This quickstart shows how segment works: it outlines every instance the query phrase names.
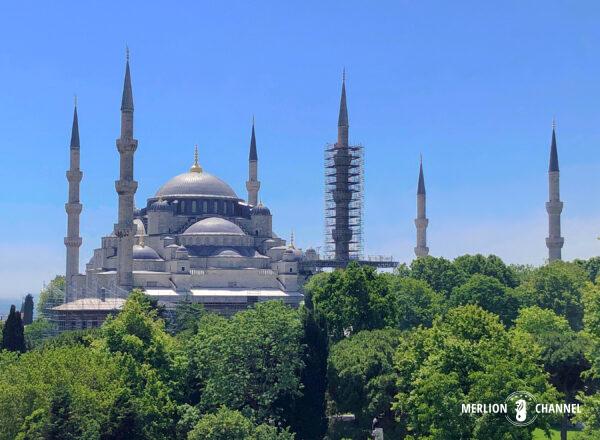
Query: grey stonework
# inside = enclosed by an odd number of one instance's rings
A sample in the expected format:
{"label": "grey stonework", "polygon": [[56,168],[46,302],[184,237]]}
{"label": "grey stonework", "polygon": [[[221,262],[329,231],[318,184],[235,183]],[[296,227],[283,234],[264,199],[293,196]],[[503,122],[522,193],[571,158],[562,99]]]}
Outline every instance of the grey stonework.
{"label": "grey stonework", "polygon": [[417,190],[417,216],[415,220],[415,224],[417,233],[416,238],[416,246],[414,250],[416,256],[419,257],[427,256],[429,253],[429,249],[427,246],[427,239],[426,232],[429,220],[426,217],[426,194],[422,161],[421,159],[420,167]]}
{"label": "grey stonework", "polygon": [[550,262],[557,260],[561,260],[561,251],[564,244],[564,239],[561,235],[561,213],[563,209],[563,203],[560,199],[560,175],[556,139],[555,128],[553,125],[548,177],[549,179],[549,200],[546,204],[546,210],[548,214],[549,230],[549,235],[546,239],[546,244],[548,248],[548,258]]}

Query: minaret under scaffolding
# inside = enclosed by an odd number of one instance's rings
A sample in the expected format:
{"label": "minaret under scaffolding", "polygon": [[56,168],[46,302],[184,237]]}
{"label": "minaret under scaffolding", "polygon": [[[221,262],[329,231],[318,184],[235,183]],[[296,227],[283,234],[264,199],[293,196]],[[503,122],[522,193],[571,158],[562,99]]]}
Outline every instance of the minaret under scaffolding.
{"label": "minaret under scaffolding", "polygon": [[133,118],[134,110],[129,61],[129,50],[127,50],[126,68],[121,108],[121,132],[120,137],[116,142],[117,148],[120,155],[120,178],[115,183],[115,187],[118,194],[118,223],[114,226],[115,234],[118,238],[117,257],[117,287],[129,291],[133,286],[133,250],[135,230],[133,221],[134,209],[134,197],[138,184],[134,179],[134,155],[139,142],[133,138]]}
{"label": "minaret under scaffolding", "polygon": [[73,276],[79,274],[79,249],[82,243],[82,239],[80,236],[80,216],[82,209],[82,205],[80,202],[80,185],[83,175],[80,169],[80,146],[78,120],[77,103],[75,100],[70,146],[70,168],[65,174],[69,184],[68,193],[68,201],[65,205],[65,209],[67,214],[67,235],[64,240],[66,248],[66,265],[65,282],[66,302],[72,301],[76,299],[76,293],[73,284]]}
{"label": "minaret under scaffolding", "polygon": [[338,133],[337,142],[333,145],[328,145],[325,150],[325,226],[327,256],[343,263],[353,259],[359,259],[362,255],[362,215],[363,193],[363,149],[361,145],[353,146],[349,144],[349,127],[346,97],[345,74],[344,70],[342,85],[338,122]]}
{"label": "minaret under scaffolding", "polygon": [[258,202],[258,192],[260,188],[260,182],[258,179],[258,159],[256,143],[254,118],[253,117],[249,157],[249,177],[246,186],[248,193],[248,204],[252,206],[257,206]]}
{"label": "minaret under scaffolding", "polygon": [[560,175],[555,131],[557,126],[553,120],[548,177],[549,177],[549,200],[546,204],[546,209],[548,214],[549,230],[549,235],[546,239],[546,243],[549,253],[549,261],[561,260],[561,251],[564,244],[564,239],[561,235],[561,214],[563,207],[563,203],[560,199]]}
{"label": "minaret under scaffolding", "polygon": [[422,157],[421,156],[419,174],[416,199],[417,197],[417,216],[415,220],[415,224],[417,233],[416,240],[416,246],[414,250],[416,256],[419,257],[427,256],[429,253],[429,249],[427,246],[427,239],[426,232],[428,224],[428,220],[426,216],[426,194],[424,178]]}

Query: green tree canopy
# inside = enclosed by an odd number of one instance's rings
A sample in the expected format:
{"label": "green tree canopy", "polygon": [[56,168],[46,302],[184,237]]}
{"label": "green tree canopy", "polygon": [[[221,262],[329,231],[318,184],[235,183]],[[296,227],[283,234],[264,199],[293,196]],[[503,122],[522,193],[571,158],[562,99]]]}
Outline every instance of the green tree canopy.
{"label": "green tree canopy", "polygon": [[506,325],[510,325],[517,315],[519,307],[519,299],[513,294],[513,290],[507,287],[494,277],[479,274],[475,274],[465,283],[460,286],[453,289],[449,299],[449,304],[453,307],[470,304],[475,304],[486,310],[499,316],[502,322]]}
{"label": "green tree canopy", "polygon": [[381,312],[383,313],[386,326],[391,328],[408,329],[421,325],[426,326],[431,326],[434,318],[438,315],[443,313],[445,309],[445,299],[443,295],[434,291],[425,281],[396,275],[388,276],[389,285],[388,293],[384,300],[385,309]]}
{"label": "green tree canopy", "polygon": [[299,312],[288,307],[277,301],[258,303],[254,308],[236,314],[229,319],[211,314],[202,317],[198,332],[190,341],[188,348],[190,359],[190,370],[196,381],[196,387],[202,390],[200,405],[206,411],[215,410],[225,404],[232,409],[239,410],[258,421],[267,421],[281,419],[289,400],[300,395],[300,373],[303,367],[300,341],[303,331]]}
{"label": "green tree canopy", "polygon": [[516,287],[519,283],[518,277],[515,271],[504,263],[500,258],[494,255],[484,256],[480,254],[474,255],[466,255],[460,256],[454,260],[454,264],[457,269],[471,276],[477,274],[484,275],[495,278],[504,285],[512,288]]}
{"label": "green tree canopy", "polygon": [[360,266],[355,262],[351,262],[345,270],[334,271],[329,273],[322,273],[315,276],[306,284],[305,289],[314,308],[327,322],[330,333],[334,340],[338,340],[349,334],[366,329],[380,328],[384,326],[384,319],[382,314],[385,310],[384,298],[387,290],[387,281],[372,268],[365,266]]}
{"label": "green tree canopy", "polygon": [[557,314],[566,318],[574,330],[580,330],[583,326],[583,314],[582,291],[587,279],[585,272],[577,264],[555,261],[534,271],[528,280],[519,286],[517,292],[521,297],[524,304],[553,310]]}
{"label": "green tree canopy", "polygon": [[584,269],[588,276],[589,281],[593,283],[598,283],[598,275],[600,275],[600,257],[593,257],[587,260],[583,260],[577,259],[573,262]]}
{"label": "green tree canopy", "polygon": [[450,261],[442,257],[437,257],[427,256],[413,260],[410,266],[410,277],[426,281],[435,291],[449,297],[452,290],[456,287],[464,283],[468,278],[467,274]]}
{"label": "green tree canopy", "polygon": [[189,440],[293,440],[295,436],[286,431],[279,432],[275,427],[264,425],[255,426],[250,419],[246,418],[241,412],[224,407],[220,407],[216,413],[204,415],[190,433],[188,437]]}
{"label": "green tree canopy", "polygon": [[[475,415],[461,414],[461,403],[502,403],[508,395],[516,390],[522,390],[534,393],[543,401],[554,402],[557,398],[556,391],[546,382],[546,375],[541,365],[540,352],[531,341],[511,337],[499,320],[497,316],[474,305],[467,305],[450,310],[443,318],[438,318],[431,329],[418,329],[402,339],[396,353],[395,363],[398,376],[397,384],[398,390],[394,405],[401,423],[405,423],[413,438],[425,438],[433,440],[443,440],[507,438],[528,439],[534,427],[518,428],[508,424],[502,415]],[[535,424],[546,426],[547,419],[539,417]]]}
{"label": "green tree canopy", "polygon": [[394,415],[391,408],[391,404],[397,392],[396,385],[396,376],[394,370],[394,354],[400,342],[402,332],[395,329],[362,331],[335,344],[331,349],[328,367],[329,393],[335,405],[335,413],[353,413],[356,417],[358,430],[357,434],[369,429],[373,417],[378,416],[389,436],[396,432],[398,427],[394,422]]}

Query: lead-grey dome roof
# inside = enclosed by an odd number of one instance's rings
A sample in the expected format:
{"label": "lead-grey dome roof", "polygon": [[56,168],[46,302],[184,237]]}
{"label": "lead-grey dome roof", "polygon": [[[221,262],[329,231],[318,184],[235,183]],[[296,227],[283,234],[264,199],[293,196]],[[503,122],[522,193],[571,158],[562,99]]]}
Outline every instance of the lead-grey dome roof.
{"label": "lead-grey dome roof", "polygon": [[187,228],[184,234],[222,234],[245,235],[241,228],[235,224],[225,219],[217,217],[210,217],[199,221]]}
{"label": "lead-grey dome roof", "polygon": [[174,177],[164,184],[156,193],[155,197],[178,196],[199,196],[238,199],[237,195],[229,185],[217,177],[203,171],[201,172],[191,172],[183,173]]}
{"label": "lead-grey dome roof", "polygon": [[158,253],[152,248],[148,246],[134,245],[133,248],[133,260],[159,260],[161,259]]}

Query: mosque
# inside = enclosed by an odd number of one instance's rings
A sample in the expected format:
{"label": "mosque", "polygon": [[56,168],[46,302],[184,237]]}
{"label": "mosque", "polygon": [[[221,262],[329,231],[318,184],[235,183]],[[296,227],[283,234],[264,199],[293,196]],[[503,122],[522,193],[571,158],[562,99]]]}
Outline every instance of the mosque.
{"label": "mosque", "polygon": [[114,186],[118,195],[118,220],[111,233],[101,239],[101,244],[86,265],[84,274],[79,274],[79,248],[83,241],[79,234],[79,225],[82,206],[79,196],[79,186],[83,175],[80,169],[80,147],[77,106],[74,111],[70,149],[70,167],[66,174],[69,185],[69,198],[65,206],[68,220],[66,245],[66,303],[53,308],[56,318],[67,328],[85,328],[99,325],[109,313],[121,308],[129,292],[134,288],[142,289],[149,296],[170,308],[182,300],[203,304],[206,309],[228,315],[260,301],[279,300],[296,308],[303,299],[300,286],[306,277],[299,273],[299,263],[307,257],[311,260],[319,259],[312,248],[305,253],[295,247],[292,237],[290,244],[272,232],[272,212],[259,201],[258,156],[254,122],[252,126],[248,160],[247,200],[241,199],[227,183],[203,169],[199,161],[197,146],[193,163],[188,170],[171,178],[150,197],[142,209],[134,208],[134,197],[137,187],[133,174],[135,152],[139,143],[134,137],[134,104],[128,55],[126,66],[121,108],[121,133],[116,142],[120,158],[120,175]]}
{"label": "mosque", "polygon": [[[289,244],[272,231],[272,212],[259,201],[258,156],[254,122],[252,126],[248,160],[247,200],[241,199],[227,183],[204,170],[199,162],[197,146],[192,166],[189,170],[170,178],[139,210],[133,205],[138,183],[134,179],[134,156],[139,143],[134,137],[134,106],[128,53],[126,64],[121,107],[121,132],[116,144],[120,159],[120,174],[115,186],[118,197],[118,218],[111,233],[103,238],[86,266],[84,274],[79,273],[79,249],[82,243],[79,233],[80,216],[82,209],[79,186],[83,176],[80,166],[80,145],[77,109],[75,104],[70,147],[70,167],[66,174],[69,186],[68,201],[65,206],[67,217],[65,303],[52,308],[51,314],[62,330],[99,326],[108,315],[121,309],[130,291],[137,287],[170,311],[182,301],[202,304],[208,310],[228,315],[262,301],[279,300],[295,308],[303,301],[302,286],[308,277],[323,268],[344,268],[351,259],[378,268],[394,268],[398,263],[391,258],[362,259],[357,244],[360,239],[362,147],[350,145],[348,135],[349,129],[344,77],[340,102],[337,143],[326,146],[326,200],[330,201],[325,213],[328,237],[336,249],[330,258],[321,258],[314,249],[300,250],[295,247],[293,235]],[[546,204],[549,234],[546,240],[549,261],[560,260],[564,239],[561,235],[561,213],[564,205],[560,198],[560,177],[555,127],[553,122],[548,175],[549,200]],[[421,160],[416,191],[416,257],[428,256],[425,178]]]}

